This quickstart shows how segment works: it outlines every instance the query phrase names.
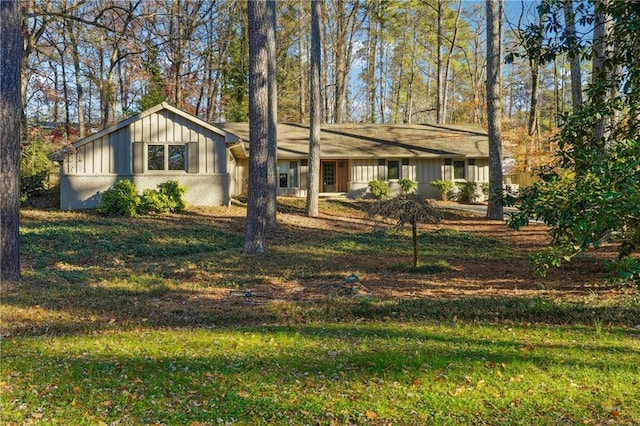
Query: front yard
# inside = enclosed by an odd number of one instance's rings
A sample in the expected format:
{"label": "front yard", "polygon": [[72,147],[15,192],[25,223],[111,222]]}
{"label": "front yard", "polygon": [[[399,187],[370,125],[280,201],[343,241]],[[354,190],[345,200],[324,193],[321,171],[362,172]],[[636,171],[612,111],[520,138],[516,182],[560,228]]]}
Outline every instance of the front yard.
{"label": "front yard", "polygon": [[421,228],[421,273],[410,273],[411,244],[408,230],[398,231],[367,221],[358,201],[322,201],[322,217],[310,220],[302,214],[303,200],[281,199],[278,229],[270,236],[268,255],[242,256],[244,208],[191,209],[181,214],[126,219],[102,217],[92,212],[66,212],[24,209],[21,221],[23,282],[19,288],[1,293],[2,346],[0,418],[4,424],[454,424],[639,424],[640,418],[640,299],[638,292],[609,285],[598,259],[614,255],[607,248],[581,257],[543,280],[532,272],[527,256],[546,243],[545,228],[535,225],[518,233],[470,214],[448,210],[442,223]]}

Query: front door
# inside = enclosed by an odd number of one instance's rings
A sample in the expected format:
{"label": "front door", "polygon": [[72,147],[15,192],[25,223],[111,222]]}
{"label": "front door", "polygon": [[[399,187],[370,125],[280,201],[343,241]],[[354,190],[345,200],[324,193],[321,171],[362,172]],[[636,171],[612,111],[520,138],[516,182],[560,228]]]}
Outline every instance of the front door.
{"label": "front door", "polygon": [[322,192],[336,192],[336,162],[330,162],[324,161],[322,169]]}

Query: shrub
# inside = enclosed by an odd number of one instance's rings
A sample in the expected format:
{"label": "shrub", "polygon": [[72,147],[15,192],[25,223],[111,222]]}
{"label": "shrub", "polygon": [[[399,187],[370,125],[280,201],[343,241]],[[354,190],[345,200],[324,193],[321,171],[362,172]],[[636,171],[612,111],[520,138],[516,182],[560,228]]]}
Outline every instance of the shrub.
{"label": "shrub", "polygon": [[442,200],[447,200],[448,194],[448,193],[452,191],[454,187],[454,183],[450,181],[444,180],[438,180],[430,182],[430,185],[436,189],[440,194]]}
{"label": "shrub", "polygon": [[477,186],[476,182],[464,181],[466,182],[459,182],[455,184],[459,187],[458,196],[458,201],[463,202],[472,202],[476,200],[477,196],[476,194]]}
{"label": "shrub", "polygon": [[159,191],[151,189],[145,189],[142,196],[141,200],[141,204],[139,210],[140,213],[147,213],[151,212],[160,213],[165,213],[170,211],[171,200],[170,200],[169,196]]}
{"label": "shrub", "polygon": [[157,212],[155,213],[175,212],[185,210],[186,204],[183,195],[186,191],[186,187],[182,186],[176,181],[168,181],[157,185],[158,190],[148,189],[144,189],[139,211],[142,213]]}
{"label": "shrub", "polygon": [[184,210],[186,207],[186,202],[183,196],[186,191],[186,187],[182,185],[177,181],[171,180],[158,185],[158,191],[163,194],[167,196],[170,202],[169,207],[170,212],[176,212]]}
{"label": "shrub", "polygon": [[481,184],[481,191],[483,195],[487,198],[489,197],[489,193],[490,187],[488,182],[484,182],[482,183]]}
{"label": "shrub", "polygon": [[401,179],[397,182],[401,188],[402,194],[407,195],[413,192],[417,189],[417,183],[414,181],[410,179]]}
{"label": "shrub", "polygon": [[387,200],[390,196],[390,187],[388,183],[383,181],[377,180],[373,180],[375,181],[370,181],[368,185],[371,192],[375,199],[382,200]]}
{"label": "shrub", "polygon": [[21,147],[20,170],[20,198],[23,203],[29,198],[47,189],[49,174],[52,164],[47,155],[50,150],[44,140],[38,139],[30,141]]}
{"label": "shrub", "polygon": [[102,194],[102,198],[98,207],[98,212],[109,215],[116,215],[134,217],[139,211],[141,201],[134,183],[128,180],[123,180],[116,183]]}

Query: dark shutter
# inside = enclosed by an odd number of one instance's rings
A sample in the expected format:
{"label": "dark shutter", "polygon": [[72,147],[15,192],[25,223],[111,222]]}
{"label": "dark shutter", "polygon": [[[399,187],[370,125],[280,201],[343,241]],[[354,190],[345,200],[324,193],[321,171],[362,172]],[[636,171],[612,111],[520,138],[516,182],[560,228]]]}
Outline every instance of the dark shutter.
{"label": "dark shutter", "polygon": [[187,173],[198,173],[199,171],[198,147],[198,142],[191,142],[186,144],[187,150],[187,162],[188,166],[187,169]]}
{"label": "dark shutter", "polygon": [[133,163],[133,173],[137,174],[145,172],[144,162],[145,158],[144,153],[144,148],[145,144],[142,142],[134,142],[133,145],[132,159]]}

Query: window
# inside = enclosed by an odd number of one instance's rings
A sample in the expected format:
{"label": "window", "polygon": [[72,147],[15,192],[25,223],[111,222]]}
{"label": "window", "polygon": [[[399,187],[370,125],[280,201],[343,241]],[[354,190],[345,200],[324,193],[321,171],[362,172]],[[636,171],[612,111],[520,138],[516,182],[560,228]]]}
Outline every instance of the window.
{"label": "window", "polygon": [[475,166],[476,164],[476,163],[475,159],[468,159],[467,162],[468,165],[471,166]]}
{"label": "window", "polygon": [[402,165],[404,166],[408,166],[409,164],[409,158],[403,158],[402,161]]}
{"label": "window", "polygon": [[388,167],[387,178],[389,180],[396,180],[400,178],[399,161],[394,160],[394,161],[388,161],[387,164],[387,169]]}
{"label": "window", "polygon": [[463,160],[457,160],[453,162],[454,174],[454,180],[464,180],[466,177],[466,170],[465,161]]}
{"label": "window", "polygon": [[180,171],[186,171],[186,150],[185,145],[149,144],[151,145],[147,145],[147,169],[150,171],[161,171],[165,170]]}
{"label": "window", "polygon": [[185,145],[168,145],[168,170],[186,170],[185,163]]}
{"label": "window", "polygon": [[164,145],[148,145],[148,170],[164,170]]}
{"label": "window", "polygon": [[281,188],[294,188],[298,187],[298,161],[279,161],[278,164],[279,186]]}

